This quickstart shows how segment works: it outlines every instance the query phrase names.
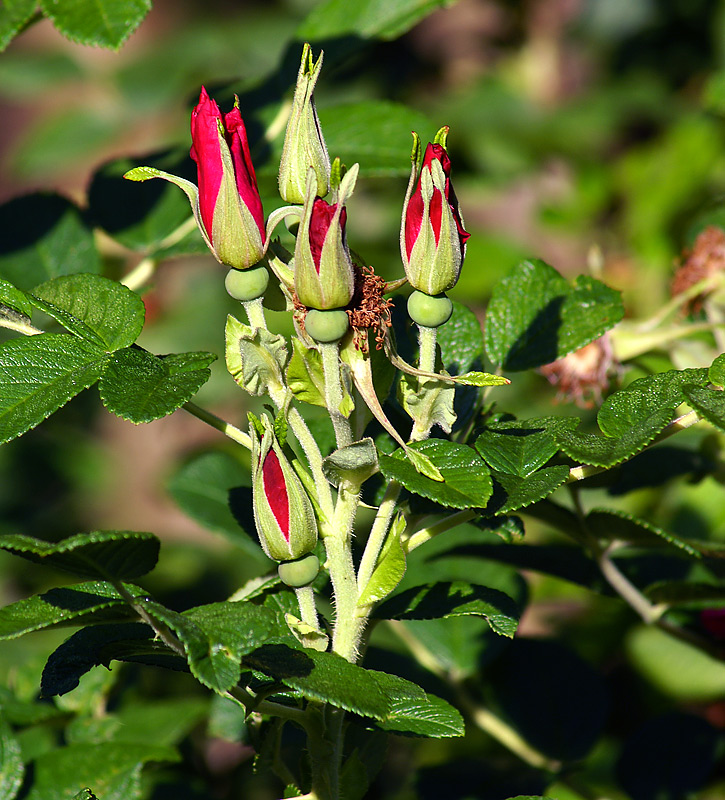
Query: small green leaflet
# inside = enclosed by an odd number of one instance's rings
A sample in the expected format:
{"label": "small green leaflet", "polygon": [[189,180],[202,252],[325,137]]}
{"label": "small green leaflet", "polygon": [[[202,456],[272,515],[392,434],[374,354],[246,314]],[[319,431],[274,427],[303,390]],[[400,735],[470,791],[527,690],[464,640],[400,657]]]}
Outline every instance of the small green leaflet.
{"label": "small green leaflet", "polygon": [[226,334],[226,360],[227,368],[236,382],[251,394],[256,396],[273,395],[284,389],[284,375],[288,354],[284,337],[269,332],[260,328],[252,328],[240,322],[231,315],[227,317]]}
{"label": "small green leaflet", "polygon": [[0,717],[0,796],[5,800],[14,800],[22,784],[25,771],[20,744],[14,735],[11,727],[1,715]]}
{"label": "small green leaflet", "polygon": [[393,523],[370,579],[361,592],[357,602],[359,606],[371,605],[383,599],[391,593],[403,578],[406,568],[406,557],[400,541],[403,532],[406,526],[405,518],[400,514]]}
{"label": "small green leaflet", "polygon": [[99,383],[99,392],[104,405],[112,413],[135,424],[147,423],[166,416],[179,408],[191,398],[210,377],[209,365],[216,359],[215,355],[203,352],[172,354],[165,356],[156,356],[143,350],[127,347],[114,353]]}

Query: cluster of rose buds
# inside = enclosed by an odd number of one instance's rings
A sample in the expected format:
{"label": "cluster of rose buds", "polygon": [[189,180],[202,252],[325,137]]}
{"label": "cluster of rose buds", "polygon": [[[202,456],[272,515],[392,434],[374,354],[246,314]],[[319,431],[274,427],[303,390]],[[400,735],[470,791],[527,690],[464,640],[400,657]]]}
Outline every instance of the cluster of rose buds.
{"label": "cluster of rose buds", "polygon": [[[225,283],[230,294],[243,302],[260,299],[268,285],[268,265],[299,306],[306,308],[305,329],[319,343],[338,341],[348,330],[348,314],[360,275],[349,250],[346,237],[347,203],[354,189],[358,173],[357,163],[348,170],[337,160],[331,164],[314,103],[314,90],[322,65],[322,53],[315,63],[310,47],[305,44],[283,147],[278,181],[281,197],[293,205],[273,212],[266,224],[245,127],[237,98],[231,111],[224,114],[203,87],[191,117],[192,157],[197,166],[198,184],[143,166],[126,174],[136,181],[158,176],[178,184],[188,195],[201,234],[216,259],[231,268]],[[411,319],[421,326],[435,328],[448,320],[452,306],[445,294],[458,280],[468,239],[450,178],[451,162],[446,149],[447,127],[440,130],[421,158],[421,143],[415,132],[411,174],[403,209],[400,243],[406,277],[413,289],[408,306]],[[253,430],[253,497],[255,518],[262,547],[271,558],[287,564],[309,556],[317,541],[317,528],[310,500],[273,433],[266,428],[261,440]],[[297,224],[294,256],[283,261],[269,239],[273,229],[284,217],[292,217]]]}

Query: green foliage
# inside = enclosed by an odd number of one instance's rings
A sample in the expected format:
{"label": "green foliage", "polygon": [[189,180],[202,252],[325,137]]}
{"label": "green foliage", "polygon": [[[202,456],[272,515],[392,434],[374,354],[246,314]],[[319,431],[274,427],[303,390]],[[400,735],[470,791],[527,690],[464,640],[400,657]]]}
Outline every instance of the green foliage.
{"label": "green foliage", "polygon": [[484,463],[472,448],[443,440],[430,440],[412,445],[413,451],[422,453],[431,460],[443,477],[444,481],[436,481],[418,472],[406,459],[403,451],[397,451],[391,456],[379,454],[381,472],[390,480],[397,480],[410,491],[446,506],[454,508],[484,507],[490,497],[492,489],[490,476]]}
{"label": "green foliage", "polygon": [[[543,32],[556,59],[541,62],[541,22],[528,6],[482,17],[468,5],[416,0],[195,5],[166,28],[161,5],[153,35],[91,69],[81,45],[56,44],[46,22],[41,50],[26,30],[47,17],[67,40],[117,49],[147,15],[150,0],[10,0],[0,5],[0,49],[24,36],[0,58],[0,95],[19,112],[6,165],[8,191],[34,191],[0,205],[0,576],[0,797],[15,800],[130,800],[303,796],[349,800],[485,796],[525,800],[598,796],[720,798],[718,707],[725,695],[722,494],[725,431],[722,240],[723,210],[722,76],[715,11],[700,4],[623,4],[581,4]],[[345,339],[338,377],[303,330],[292,288],[295,212],[278,229],[264,306],[233,303],[192,215],[199,193],[188,141],[188,108],[203,81],[225,114],[238,94],[266,217],[274,214],[284,112],[304,39],[326,50],[316,105],[338,184],[345,165],[360,164],[360,182],[347,210],[352,259],[388,281],[386,294],[368,270],[349,309],[363,327]],[[470,240],[451,315],[423,351],[405,307],[397,244],[413,129],[426,141],[445,141]],[[320,568],[311,584],[292,590],[258,546],[245,426],[268,419],[311,498],[321,539],[309,559]],[[284,524],[285,491],[268,464],[268,499]],[[188,412],[140,431],[102,414],[104,409],[124,421],[150,424],[184,407]],[[230,377],[211,366],[223,354]]]}
{"label": "green foliage", "polygon": [[596,339],[622,319],[624,310],[618,293],[601,283],[586,276],[580,276],[572,286],[551,267],[540,260],[523,262],[496,287],[487,310],[485,340],[487,353],[492,362],[505,370],[519,371],[536,367],[556,360]]}

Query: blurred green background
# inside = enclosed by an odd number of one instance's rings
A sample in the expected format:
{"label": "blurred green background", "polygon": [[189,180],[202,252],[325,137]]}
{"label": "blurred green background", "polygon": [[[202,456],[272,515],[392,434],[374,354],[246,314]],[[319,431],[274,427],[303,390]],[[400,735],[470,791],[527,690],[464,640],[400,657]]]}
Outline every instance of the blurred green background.
{"label": "blurred green background", "polygon": [[[629,318],[642,320],[666,301],[675,264],[706,224],[725,221],[725,3],[720,0],[463,0],[453,3],[418,2],[407,18],[386,20],[384,3],[361,4],[369,13],[351,14],[349,4],[308,0],[157,0],[145,21],[117,53],[70,43],[45,20],[18,36],[0,58],[0,202],[33,191],[57,191],[87,209],[108,274],[122,276],[145,255],[143,235],[131,230],[136,190],[101,178],[119,173],[112,163],[145,164],[153,153],[177,161],[189,151],[188,118],[202,82],[226,109],[239,93],[267,212],[283,202],[275,198],[275,162],[282,138],[263,139],[294,82],[302,41],[325,49],[325,64],[315,97],[332,155],[361,161],[361,178],[349,209],[349,244],[387,279],[399,277],[398,224],[408,176],[411,126],[428,142],[441,125],[448,125],[455,186],[471,238],[462,277],[451,296],[469,305],[481,319],[493,285],[524,256],[541,257],[569,277],[589,270],[623,294]],[[582,658],[606,685],[612,711],[579,775],[553,788],[473,726],[465,742],[412,743],[397,739],[380,797],[498,798],[545,790],[560,800],[605,796],[623,798],[725,797],[725,769],[718,761],[725,724],[725,666],[641,627],[621,603],[558,578],[527,573],[531,604],[521,630],[538,645],[564,649],[537,653],[560,683],[568,675],[560,659]],[[106,415],[93,392],[82,395],[36,431],[0,448],[0,530],[50,538],[103,527],[152,530],[169,543],[147,585],[176,609],[225,598],[265,564],[248,550],[234,560],[230,544],[178,510],[165,487],[180,465],[204,447],[224,448],[217,435],[181,413],[139,428]],[[223,355],[223,319],[236,308],[223,291],[223,271],[193,238],[160,265],[145,297],[149,317],[141,343],[156,353],[203,349]],[[685,535],[725,539],[725,505],[719,480],[702,477],[721,445],[716,435],[694,430],[675,442],[689,481],[659,489],[640,488],[624,497],[603,488],[590,491],[592,501],[627,508]],[[658,790],[657,780],[618,783],[632,748],[639,748],[639,777],[661,768],[661,742],[646,726],[667,732],[678,754],[699,735],[709,756],[703,776],[676,793]],[[216,797],[270,797],[271,788],[251,775],[247,745],[206,756]],[[0,665],[17,695],[32,698],[44,657],[58,635],[2,645]],[[555,391],[540,374],[519,374],[500,407],[528,417],[557,412]],[[243,426],[246,406],[220,359],[198,401]],[[37,571],[3,554],[0,599],[4,604],[66,578]],[[176,682],[138,670],[127,691],[142,697],[166,697],[177,690]],[[701,351],[694,345],[690,361],[673,364],[663,352],[628,369],[624,381],[656,369],[695,365]],[[453,664],[486,664],[494,645],[467,652],[463,627]],[[178,225],[189,214],[180,192],[170,186],[164,214]],[[528,542],[560,543],[541,523],[526,524]],[[561,703],[592,715],[574,682]],[[178,797],[202,798],[198,774]],[[520,579],[498,566],[493,586]],[[166,799],[162,772],[153,787],[153,800]],[[289,320],[273,312],[272,325],[289,331]],[[527,656],[523,648],[508,666],[513,672]],[[192,707],[182,737],[199,719]],[[92,686],[77,702],[92,707]],[[27,734],[29,752],[45,745]],[[583,681],[583,697],[600,691]],[[551,706],[530,713],[552,715],[556,693]],[[224,729],[220,710],[212,732]],[[657,743],[648,750],[636,737]]]}

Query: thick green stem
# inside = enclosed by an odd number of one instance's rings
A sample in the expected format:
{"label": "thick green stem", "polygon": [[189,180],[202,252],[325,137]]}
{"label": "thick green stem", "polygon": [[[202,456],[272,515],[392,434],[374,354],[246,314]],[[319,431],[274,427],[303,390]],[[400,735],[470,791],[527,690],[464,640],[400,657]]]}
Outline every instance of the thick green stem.
{"label": "thick green stem", "polygon": [[297,598],[300,611],[300,616],[301,620],[315,629],[319,631],[319,623],[317,615],[314,592],[311,586],[295,587],[295,593]]}
{"label": "thick green stem", "polygon": [[343,401],[343,388],[340,371],[339,342],[320,342],[318,344],[321,355],[325,382],[325,397],[327,407],[335,432],[337,447],[341,448],[352,443],[352,434],[349,422],[340,411]]}
{"label": "thick green stem", "polygon": [[328,567],[333,588],[335,608],[335,623],[333,633],[332,651],[352,662],[356,660],[360,635],[359,627],[356,623],[356,610],[358,594],[357,583],[350,545],[352,529],[359,501],[357,490],[352,491],[343,484],[340,489],[334,515],[328,534],[324,540],[327,556]]}
{"label": "thick green stem", "polygon": [[[422,371],[431,373],[435,373],[436,362],[437,328],[432,328],[418,325],[419,345],[419,361],[418,368]],[[424,379],[418,379],[420,383]]]}
{"label": "thick green stem", "polygon": [[262,296],[242,303],[248,318],[251,328],[260,328],[266,330],[267,328],[266,320],[264,310],[262,303]]}

